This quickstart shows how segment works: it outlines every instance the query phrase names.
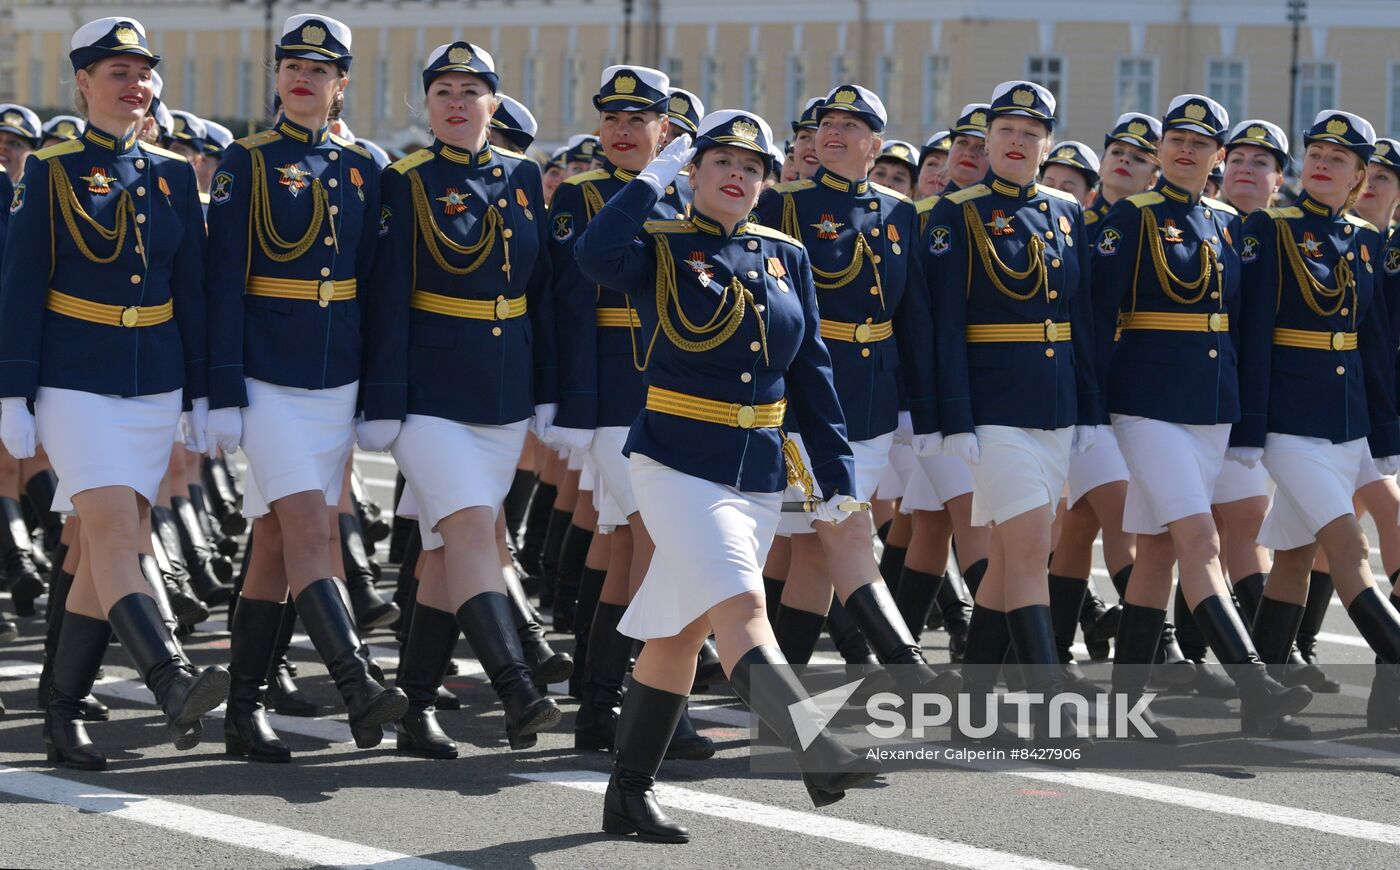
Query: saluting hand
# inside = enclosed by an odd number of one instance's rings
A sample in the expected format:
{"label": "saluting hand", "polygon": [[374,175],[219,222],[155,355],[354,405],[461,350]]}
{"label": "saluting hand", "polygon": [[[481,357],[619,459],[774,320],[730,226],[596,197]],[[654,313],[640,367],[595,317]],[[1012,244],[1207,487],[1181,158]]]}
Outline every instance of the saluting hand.
{"label": "saluting hand", "polygon": [[669,185],[676,179],[683,168],[693,160],[695,153],[689,134],[681,134],[664,149],[638,174],[637,178],[649,184],[656,192],[658,196],[662,196]]}
{"label": "saluting hand", "polygon": [[977,465],[980,461],[980,447],[975,433],[958,433],[944,438],[942,448],[945,455],[960,458],[972,465]]}
{"label": "saluting hand", "polygon": [[0,398],[0,440],[14,459],[31,459],[35,455],[37,435],[34,416],[29,410],[27,402],[23,397]]}
{"label": "saluting hand", "polygon": [[243,428],[242,411],[238,406],[210,410],[206,430],[206,440],[208,444],[217,446],[222,453],[231,454],[237,450],[241,442]]}

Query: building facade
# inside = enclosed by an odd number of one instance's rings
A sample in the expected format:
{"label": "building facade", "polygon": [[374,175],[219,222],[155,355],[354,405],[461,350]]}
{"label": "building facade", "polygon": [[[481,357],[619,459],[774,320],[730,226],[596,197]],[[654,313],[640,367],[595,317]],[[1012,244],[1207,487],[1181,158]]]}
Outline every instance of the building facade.
{"label": "building facade", "polygon": [[883,96],[892,116],[887,135],[917,141],[950,122],[965,102],[987,100],[995,83],[1012,77],[1039,80],[1060,97],[1061,136],[1097,145],[1117,114],[1130,109],[1158,113],[1174,93],[1201,92],[1220,100],[1234,118],[1264,117],[1288,128],[1291,102],[1296,105],[1295,132],[1323,107],[1340,106],[1368,117],[1383,135],[1400,136],[1400,2],[1390,0],[1313,1],[1299,32],[1297,89],[1290,95],[1291,26],[1288,0],[1140,0],[983,3],[966,0],[344,0],[315,3],[245,2],[241,0],[141,0],[74,2],[55,0],[0,0],[0,47],[11,46],[0,63],[0,97],[51,111],[70,107],[73,76],[67,60],[68,38],[78,23],[105,15],[129,13],[144,22],[162,62],[167,104],[212,117],[259,119],[266,116],[271,42],[286,15],[320,9],[353,27],[355,64],[344,117],[358,133],[393,144],[423,137],[419,69],[428,50],[459,37],[486,47],[496,58],[503,90],[530,106],[540,123],[540,144],[549,145],[594,125],[590,97],[605,66],[626,59],[659,67],[712,108],[745,106],[782,128],[800,104],[839,81],[861,82]]}

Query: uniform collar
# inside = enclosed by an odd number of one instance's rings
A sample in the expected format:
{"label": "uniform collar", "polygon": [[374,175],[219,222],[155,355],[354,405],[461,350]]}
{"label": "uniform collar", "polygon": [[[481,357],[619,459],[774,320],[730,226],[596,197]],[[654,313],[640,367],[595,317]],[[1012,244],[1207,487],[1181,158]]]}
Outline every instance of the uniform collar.
{"label": "uniform collar", "polygon": [[323,144],[329,137],[329,126],[325,125],[313,131],[288,119],[285,115],[281,115],[274,128],[284,136],[295,141],[303,143]]}
{"label": "uniform collar", "polygon": [[989,172],[985,182],[992,190],[1000,195],[1020,200],[1028,200],[1034,197],[1038,191],[1038,186],[1033,180],[1029,185],[1021,186],[1001,178],[994,173]]}
{"label": "uniform collar", "polygon": [[1199,194],[1194,194],[1169,182],[1164,178],[1160,178],[1154,190],[1170,200],[1179,203],[1194,206],[1199,200]]}
{"label": "uniform collar", "polygon": [[1338,215],[1330,207],[1312,198],[1305,191],[1301,193],[1296,201],[1296,205],[1304,211],[1313,215],[1329,219],[1333,219]]}
{"label": "uniform collar", "polygon": [[481,151],[474,153],[451,145],[435,139],[434,148],[438,155],[449,161],[460,164],[479,167],[489,165],[494,158],[494,152],[488,142]]}
{"label": "uniform collar", "polygon": [[848,193],[853,192],[857,195],[865,195],[869,189],[868,179],[863,178],[857,181],[852,181],[830,171],[824,167],[820,167],[812,177],[812,181],[841,192]]}
{"label": "uniform collar", "polygon": [[137,128],[133,127],[124,139],[119,139],[96,128],[89,124],[84,131],[83,138],[88,147],[111,152],[117,155],[127,154],[137,146]]}
{"label": "uniform collar", "polygon": [[611,176],[624,183],[629,182],[638,176],[636,172],[623,169],[604,159],[601,167],[608,172]]}
{"label": "uniform collar", "polygon": [[719,222],[709,218],[692,208],[689,219],[699,232],[723,238],[730,238],[743,232],[750,221],[750,216],[746,216],[736,225],[732,234],[726,234],[723,225]]}
{"label": "uniform collar", "polygon": [[1100,191],[1095,197],[1088,211],[1094,211],[1102,214],[1106,213],[1110,206],[1103,194]]}

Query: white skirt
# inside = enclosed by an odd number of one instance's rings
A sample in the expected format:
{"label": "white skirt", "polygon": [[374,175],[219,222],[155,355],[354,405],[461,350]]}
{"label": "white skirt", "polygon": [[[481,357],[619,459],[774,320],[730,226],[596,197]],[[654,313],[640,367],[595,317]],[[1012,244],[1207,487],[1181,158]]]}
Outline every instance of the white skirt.
{"label": "white skirt", "polygon": [[918,496],[915,500],[914,509],[936,511],[943,510],[949,501],[974,492],[974,480],[968,464],[956,457],[940,455],[915,458],[918,468],[917,480],[911,483],[911,490],[918,490]]}
{"label": "white skirt", "polygon": [[524,446],[528,424],[525,420],[501,426],[470,425],[439,417],[409,414],[390,450],[415,495],[420,523],[434,532],[443,519],[461,510],[472,507],[488,507],[492,512],[493,520],[510,488],[514,474],[514,463]]}
{"label": "white skirt", "polygon": [[1370,452],[1368,447],[1366,456],[1360,468],[1356,482],[1356,488],[1357,490],[1383,479],[1373,457]]}
{"label": "white skirt", "polygon": [[405,482],[400,499],[395,509],[395,515],[407,519],[413,520],[418,523],[422,548],[426,551],[440,549],[444,544],[440,535],[428,527],[420,518],[417,498],[413,491],[412,486]]}
{"label": "white skirt", "polygon": [[587,451],[565,448],[564,453],[568,471],[583,471],[587,457]]}
{"label": "white skirt", "polygon": [[1165,533],[1169,523],[1196,514],[1210,514],[1212,494],[1223,463],[1231,428],[1230,424],[1185,425],[1126,415],[1112,415],[1112,421],[1119,445],[1130,474],[1124,509],[1123,532],[1154,535]]}
{"label": "white skirt", "polygon": [[339,503],[345,465],[354,445],[353,419],[356,411],[358,382],[323,390],[287,387],[247,378],[248,406],[243,409],[243,448],[250,472],[245,479],[243,514],[251,519],[267,514],[273,501],[301,492],[321,491],[328,507]]}
{"label": "white skirt", "polygon": [[[872,498],[888,463],[894,436],[892,432],[875,438],[850,443],[855,467],[855,499],[864,501]],[[778,533],[785,536],[814,533],[812,513],[784,513],[779,524]],[[796,434],[788,434],[799,450],[805,465],[810,471],[811,461],[801,437]],[[788,500],[801,500],[803,495],[799,487],[790,484],[785,494]],[[814,496],[821,498],[820,486],[814,480]]]}
{"label": "white skirt", "polygon": [[1071,426],[1055,430],[1026,429],[1004,426],[977,426],[975,430],[980,450],[980,462],[970,468],[974,486],[971,523],[976,526],[999,524],[1034,509],[1048,505],[1053,516],[1068,475],[1068,463],[1073,431]]}
{"label": "white skirt", "polygon": [[93,489],[111,486],[128,486],[153,505],[169,465],[174,432],[179,428],[183,390],[126,398],[58,388],[40,387],[35,402],[36,436],[46,449],[58,479],[52,509],[64,513],[73,513],[72,496]]}
{"label": "white skirt", "polygon": [[1068,482],[1068,508],[1072,508],[1085,495],[1100,486],[1129,479],[1128,470],[1112,427],[1101,426],[1096,429],[1096,438],[1092,447],[1084,453],[1075,453],[1070,456]]}
{"label": "white skirt", "polygon": [[1268,495],[1269,474],[1262,464],[1257,464],[1251,468],[1227,457],[1222,464],[1220,473],[1216,480],[1211,499],[1211,505],[1225,504],[1246,499]]}
{"label": "white skirt", "polygon": [[887,465],[875,489],[875,498],[883,500],[895,500],[905,498],[909,485],[917,473],[912,448],[906,444],[896,443],[891,445]]}
{"label": "white skirt", "polygon": [[1274,498],[1260,531],[1258,543],[1272,549],[1289,550],[1314,543],[1318,530],[1339,517],[1354,514],[1353,495],[1364,463],[1370,458],[1366,438],[1338,444],[1319,438],[1270,433],[1266,437],[1262,463],[1276,484]]}
{"label": "white skirt", "polygon": [[626,524],[629,516],[637,511],[637,502],[632,490],[627,458],[622,452],[631,427],[604,427],[595,430],[589,457],[594,471],[594,502],[599,515],[598,524],[600,532]]}
{"label": "white skirt", "polygon": [[764,591],[762,572],[779,520],[783,493],[749,493],[682,473],[635,452],[629,462],[632,485],[645,524],[656,546],[647,574],[617,628],[624,635],[643,640],[674,636],[717,604],[742,593]]}

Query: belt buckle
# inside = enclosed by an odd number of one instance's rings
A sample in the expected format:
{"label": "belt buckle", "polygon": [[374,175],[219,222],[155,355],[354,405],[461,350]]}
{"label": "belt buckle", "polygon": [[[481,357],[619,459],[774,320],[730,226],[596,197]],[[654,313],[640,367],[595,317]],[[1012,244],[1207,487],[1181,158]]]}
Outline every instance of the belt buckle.
{"label": "belt buckle", "polygon": [[502,296],[498,296],[498,298],[495,302],[494,307],[494,316],[496,320],[501,320],[508,319],[510,312],[510,306],[509,301]]}
{"label": "belt buckle", "polygon": [[1208,317],[1207,325],[1209,332],[1217,333],[1222,331],[1223,317],[1220,313],[1211,313]]}
{"label": "belt buckle", "polygon": [[744,429],[749,429],[753,428],[757,420],[757,411],[752,405],[742,405],[737,408],[736,415],[736,422],[738,427]]}
{"label": "belt buckle", "polygon": [[1046,342],[1055,342],[1059,340],[1059,333],[1058,324],[1051,321],[1047,321],[1044,326],[1044,333]]}
{"label": "belt buckle", "polygon": [[872,332],[872,326],[868,323],[863,323],[856,326],[854,332],[854,337],[857,342],[863,343],[867,343],[871,340]]}
{"label": "belt buckle", "polygon": [[120,325],[126,328],[137,327],[139,320],[139,308],[136,306],[130,306],[122,309],[120,317]]}
{"label": "belt buckle", "polygon": [[1331,348],[1335,351],[1340,351],[1344,349],[1345,345],[1345,335],[1341,332],[1334,332],[1331,336]]}
{"label": "belt buckle", "polygon": [[335,294],[335,286],[333,281],[326,280],[320,282],[317,289],[318,299],[318,304],[322,307],[328,307]]}

